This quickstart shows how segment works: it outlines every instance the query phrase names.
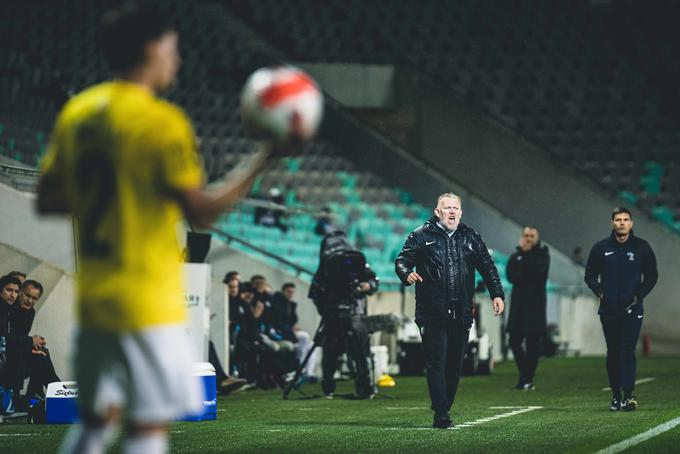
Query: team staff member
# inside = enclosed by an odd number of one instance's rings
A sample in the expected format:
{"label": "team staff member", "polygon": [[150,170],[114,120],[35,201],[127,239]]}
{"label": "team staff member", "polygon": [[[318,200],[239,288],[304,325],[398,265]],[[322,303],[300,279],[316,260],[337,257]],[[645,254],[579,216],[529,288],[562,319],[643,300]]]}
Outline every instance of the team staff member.
{"label": "team staff member", "polygon": [[610,410],[616,411],[621,409],[631,411],[638,407],[637,399],[632,395],[634,389],[636,372],[636,361],[635,350],[642,324],[644,311],[643,300],[652,290],[658,279],[657,264],[653,250],[645,240],[635,237],[632,229],[633,221],[629,209],[618,207],[612,211],[612,232],[610,236],[596,243],[591,250],[586,267],[585,282],[600,300],[599,314],[607,346],[607,355],[606,364],[612,395]]}
{"label": "team staff member", "polygon": [[473,318],[473,300],[475,285],[475,270],[479,271],[493,300],[493,311],[496,316],[504,311],[504,295],[497,270],[485,244],[478,233],[460,221],[462,214],[461,199],[453,193],[446,193],[439,196],[433,217],[409,235],[395,263],[396,273],[405,285],[416,284],[416,322],[420,328],[423,346],[428,385],[434,417],[433,428],[448,429],[454,426],[449,414],[454,401],[460,377],[466,347]]}
{"label": "team staff member", "polygon": [[[541,336],[545,334],[547,326],[546,308],[547,304],[546,284],[548,279],[550,260],[548,248],[540,242],[540,237],[537,228],[532,226],[527,226],[523,230],[517,250],[510,257],[507,263],[506,274],[509,281],[513,284],[509,314],[506,330],[509,334],[509,342],[519,373],[519,380],[515,388],[521,390],[534,390],[533,380],[538,363],[539,353],[539,343]],[[526,343],[526,349],[522,346]]]}
{"label": "team staff member", "polygon": [[174,227],[184,214],[196,224],[205,226],[245,193],[273,150],[263,145],[240,173],[228,176],[226,183],[214,192],[204,192],[194,132],[186,115],[176,106],[156,96],[173,84],[179,67],[178,35],[170,20],[154,9],[129,6],[104,16],[100,36],[103,54],[116,78],[87,89],[70,100],[57,118],[38,190],[37,207],[41,213],[72,213],[78,225],[79,272],[77,278],[77,310],[79,329],[74,367],[79,385],[79,405],[83,427],[74,427],[62,444],[62,452],[104,452],[124,409],[126,425],[124,452],[162,453],[168,451],[167,425],[177,417],[200,410],[202,398],[198,382],[190,376],[190,354],[184,328],[186,317],[183,299],[180,252]]}

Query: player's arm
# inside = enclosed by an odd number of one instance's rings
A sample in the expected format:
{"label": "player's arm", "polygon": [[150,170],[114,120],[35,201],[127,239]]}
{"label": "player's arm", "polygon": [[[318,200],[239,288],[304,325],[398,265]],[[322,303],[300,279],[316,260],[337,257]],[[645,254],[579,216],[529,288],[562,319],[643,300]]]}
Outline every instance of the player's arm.
{"label": "player's arm", "polygon": [[46,174],[41,176],[38,184],[36,204],[37,209],[40,214],[67,214],[71,213],[71,209],[63,192],[63,188],[60,184],[58,178],[51,174]]}
{"label": "player's arm", "polygon": [[244,166],[238,167],[227,174],[225,181],[218,189],[209,191],[199,188],[177,189],[175,194],[187,218],[196,225],[203,228],[209,227],[221,213],[239,201],[247,192],[253,183],[256,176],[266,167],[273,150],[271,145],[263,143],[253,155],[248,158]]}
{"label": "player's arm", "polygon": [[36,209],[41,214],[68,214],[72,212],[67,195],[67,184],[68,178],[63,154],[62,135],[62,116],[60,115],[53,132],[47,152],[41,163],[41,176],[39,180],[37,188]]}
{"label": "player's arm", "polygon": [[599,278],[602,272],[602,267],[601,252],[597,244],[593,246],[589,255],[585,270],[584,279],[586,284],[598,298],[602,299],[603,293],[602,285]]}
{"label": "player's arm", "polygon": [[415,265],[418,245],[418,243],[415,232],[411,232],[408,237],[395,261],[395,272],[403,283],[408,286],[414,284],[416,281],[423,282],[422,278],[416,271],[412,271]]}

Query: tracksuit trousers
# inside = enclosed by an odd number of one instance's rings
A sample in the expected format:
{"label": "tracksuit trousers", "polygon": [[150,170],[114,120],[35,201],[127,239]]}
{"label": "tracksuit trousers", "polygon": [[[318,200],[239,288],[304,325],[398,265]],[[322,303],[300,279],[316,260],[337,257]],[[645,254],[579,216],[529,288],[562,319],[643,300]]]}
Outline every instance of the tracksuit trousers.
{"label": "tracksuit trousers", "polygon": [[601,314],[600,318],[605,338],[607,349],[606,363],[610,387],[615,398],[621,398],[621,391],[623,390],[624,398],[631,396],[634,389],[637,365],[635,351],[643,320],[643,315],[638,310],[631,313],[621,314]]}
{"label": "tracksuit trousers", "polygon": [[447,418],[453,404],[461,375],[462,367],[469,336],[469,326],[465,324],[462,319],[448,319],[444,321],[428,321],[421,323],[420,330],[426,370],[428,387],[431,400],[431,406],[437,418]]}

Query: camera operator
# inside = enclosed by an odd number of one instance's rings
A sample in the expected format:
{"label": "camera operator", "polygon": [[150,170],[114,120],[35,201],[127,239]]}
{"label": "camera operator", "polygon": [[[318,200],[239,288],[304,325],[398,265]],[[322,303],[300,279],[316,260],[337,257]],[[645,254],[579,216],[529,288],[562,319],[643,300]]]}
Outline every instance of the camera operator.
{"label": "camera operator", "polygon": [[324,327],[322,370],[322,387],[326,398],[332,398],[336,386],[334,378],[340,354],[347,353],[349,363],[354,365],[356,393],[361,398],[371,398],[374,393],[368,361],[370,352],[368,330],[363,320],[366,314],[366,297],[375,293],[378,289],[379,281],[361,253],[355,250],[349,242],[344,232],[336,231],[326,235],[322,241],[321,246],[319,267],[313,278],[308,297],[313,300],[321,316]]}

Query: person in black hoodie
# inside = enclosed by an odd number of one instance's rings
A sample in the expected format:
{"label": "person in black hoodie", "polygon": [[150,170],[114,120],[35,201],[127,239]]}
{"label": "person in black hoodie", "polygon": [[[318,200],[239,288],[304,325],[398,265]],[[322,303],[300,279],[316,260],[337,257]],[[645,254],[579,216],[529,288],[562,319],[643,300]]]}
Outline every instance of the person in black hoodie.
{"label": "person in black hoodie", "polygon": [[[519,380],[515,388],[521,390],[534,390],[533,380],[538,362],[540,337],[545,334],[547,326],[546,313],[547,298],[546,291],[550,261],[548,248],[541,243],[538,230],[532,226],[526,226],[523,231],[517,251],[512,254],[507,262],[506,273],[507,278],[513,285],[508,319],[506,329],[509,334],[509,342],[519,373]],[[522,346],[526,342],[526,350]]]}
{"label": "person in black hoodie", "polygon": [[634,411],[639,404],[633,394],[636,372],[636,361],[635,350],[642,324],[644,312],[643,300],[652,290],[658,279],[657,265],[654,253],[649,243],[633,234],[633,222],[630,210],[618,206],[612,213],[612,224],[613,230],[610,236],[596,243],[590,252],[585,271],[585,282],[600,300],[599,313],[607,347],[607,356],[606,363],[610,387],[612,391],[611,411],[621,410]]}
{"label": "person in black hoodie", "polygon": [[395,262],[395,271],[405,285],[416,284],[416,305],[415,322],[419,326],[422,339],[428,386],[434,415],[433,428],[448,429],[454,427],[449,413],[455,398],[470,330],[473,319],[473,298],[475,290],[475,270],[479,271],[487,287],[492,300],[493,310],[496,316],[504,311],[504,294],[497,270],[486,246],[478,233],[460,221],[462,215],[461,200],[456,194],[446,193],[439,196],[433,217],[422,226],[411,232]]}

